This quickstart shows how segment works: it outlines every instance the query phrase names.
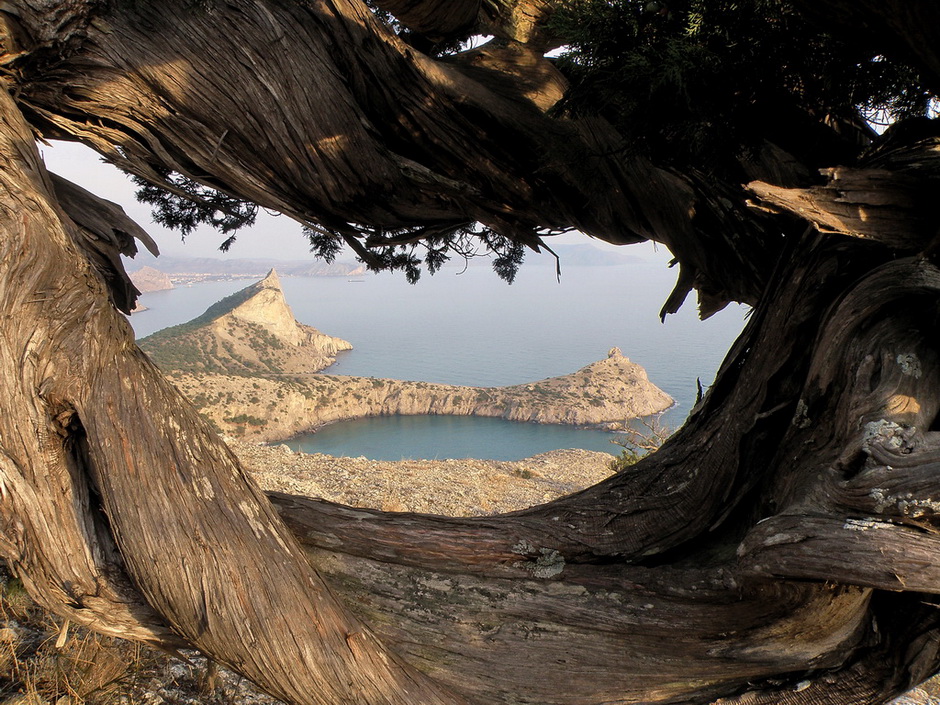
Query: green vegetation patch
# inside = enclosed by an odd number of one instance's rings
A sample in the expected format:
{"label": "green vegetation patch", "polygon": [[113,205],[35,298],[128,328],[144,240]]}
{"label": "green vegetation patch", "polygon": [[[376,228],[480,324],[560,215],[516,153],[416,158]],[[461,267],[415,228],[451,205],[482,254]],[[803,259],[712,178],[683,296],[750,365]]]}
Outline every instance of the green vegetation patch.
{"label": "green vegetation patch", "polygon": [[265,419],[246,414],[239,414],[241,415],[223,418],[226,422],[238,425],[247,425],[259,427],[267,425],[268,421]]}

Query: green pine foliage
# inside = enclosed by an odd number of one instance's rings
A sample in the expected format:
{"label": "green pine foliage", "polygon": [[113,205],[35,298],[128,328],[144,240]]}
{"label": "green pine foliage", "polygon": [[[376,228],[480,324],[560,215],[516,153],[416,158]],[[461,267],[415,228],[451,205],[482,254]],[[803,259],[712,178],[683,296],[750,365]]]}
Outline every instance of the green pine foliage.
{"label": "green pine foliage", "polygon": [[861,117],[885,116],[892,120],[928,113],[932,96],[921,85],[916,73],[910,68],[821,34],[784,0],[568,0],[553,18],[553,29],[570,47],[557,63],[573,84],[558,110],[569,115],[601,115],[613,123],[624,137],[624,150],[648,156],[658,163],[736,178],[736,160],[769,139],[788,149],[787,132],[797,139],[807,140],[807,124],[830,125],[837,121],[862,126]]}
{"label": "green pine foliage", "polygon": [[200,225],[209,225],[229,237],[221,243],[220,249],[226,252],[234,242],[237,231],[254,223],[258,209],[257,205],[227,195],[180,174],[163,169],[158,171],[164,180],[162,185],[156,185],[139,177],[132,177],[138,188],[134,196],[141,202],[152,206],[152,216],[154,221],[170,229],[178,230],[184,238]]}

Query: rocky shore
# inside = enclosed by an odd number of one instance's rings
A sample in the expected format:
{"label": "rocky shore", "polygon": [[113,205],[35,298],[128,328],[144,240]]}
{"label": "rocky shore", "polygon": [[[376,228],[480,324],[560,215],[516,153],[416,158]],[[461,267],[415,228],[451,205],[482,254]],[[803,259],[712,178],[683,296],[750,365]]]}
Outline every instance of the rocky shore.
{"label": "rocky shore", "polygon": [[385,379],[324,375],[241,376],[201,373],[171,373],[170,378],[223,435],[268,442],[282,440],[339,421],[381,415],[468,415],[505,418],[513,421],[562,424],[617,429],[627,420],[659,413],[672,406],[674,400],[648,380],[645,370],[613,348],[606,359],[592,363],[574,373],[527,384],[502,387],[469,387]]}

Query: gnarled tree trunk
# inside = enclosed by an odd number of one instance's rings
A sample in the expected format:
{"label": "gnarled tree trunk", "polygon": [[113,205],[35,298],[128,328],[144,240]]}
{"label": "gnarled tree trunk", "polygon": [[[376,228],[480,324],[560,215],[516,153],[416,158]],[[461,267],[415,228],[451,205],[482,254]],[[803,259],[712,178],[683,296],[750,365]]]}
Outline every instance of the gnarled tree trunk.
{"label": "gnarled tree trunk", "polygon": [[136,347],[128,324],[110,303],[103,286],[76,248],[77,226],[57,209],[29,129],[4,91],[2,101],[2,270],[0,296],[5,318],[0,349],[4,365],[2,397],[7,406],[1,422],[4,544],[6,557],[33,595],[56,612],[101,631],[169,646],[192,644],[245,674],[280,697],[299,703],[379,702],[400,703],[461,701],[389,654],[359,622],[349,618],[308,564],[270,506],[217,436]]}
{"label": "gnarled tree trunk", "polygon": [[[603,122],[552,119],[543,112],[560,93],[561,79],[539,53],[552,41],[532,28],[545,6],[395,3],[392,9],[426,31],[450,32],[481,13],[503,42],[486,52],[433,62],[382,28],[361,3],[236,0],[195,10],[182,1],[152,5],[59,0],[19,0],[0,7],[9,92],[0,92],[0,470],[4,554],[35,596],[53,610],[100,630],[170,646],[192,644],[294,703],[878,703],[922,680],[940,667],[936,528],[940,351],[936,337],[940,283],[924,209],[931,195],[933,140],[875,152],[854,170],[829,172],[831,183],[803,191],[767,178],[750,185],[758,211],[697,175],[681,175],[620,153],[616,134]],[[756,304],[751,321],[688,422],[658,453],[596,487],[537,508],[498,517],[455,519],[354,510],[305,498],[260,494],[219,439],[134,346],[130,329],[112,305],[101,271],[111,277],[113,302],[127,303],[112,255],[140,231],[98,200],[45,174],[30,132],[84,140],[123,167],[158,182],[167,167],[235,195],[356,237],[350,223],[385,229],[479,222],[531,243],[542,229],[575,227],[617,243],[652,237],[671,246],[684,269],[669,311],[695,286],[706,314],[734,298]]]}

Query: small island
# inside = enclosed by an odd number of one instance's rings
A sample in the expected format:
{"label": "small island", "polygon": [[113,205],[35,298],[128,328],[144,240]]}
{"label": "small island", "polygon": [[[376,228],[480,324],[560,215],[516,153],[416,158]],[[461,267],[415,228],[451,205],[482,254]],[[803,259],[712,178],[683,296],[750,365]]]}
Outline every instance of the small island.
{"label": "small island", "polygon": [[565,424],[617,429],[627,420],[663,412],[674,403],[671,397],[650,382],[644,369],[613,348],[606,357],[571,374],[530,383],[501,387],[471,387],[387,379],[317,374],[335,360],[336,353],[352,346],[295,321],[285,300],[276,274],[273,270],[264,279],[214,305],[193,321],[161,331],[140,341],[141,346],[206,417],[225,435],[265,442],[278,441],[339,421],[382,415],[466,415],[500,417],[514,421]]}

